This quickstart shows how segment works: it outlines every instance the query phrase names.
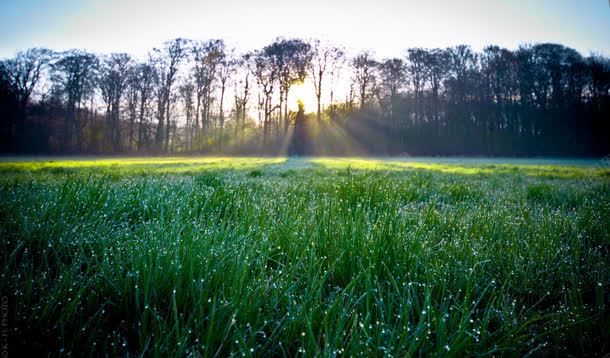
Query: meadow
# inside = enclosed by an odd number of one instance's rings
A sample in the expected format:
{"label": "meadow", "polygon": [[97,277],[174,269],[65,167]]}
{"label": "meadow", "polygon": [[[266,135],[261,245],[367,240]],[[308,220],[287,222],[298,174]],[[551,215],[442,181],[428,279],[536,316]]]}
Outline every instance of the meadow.
{"label": "meadow", "polygon": [[7,306],[9,352],[33,351],[47,355],[217,357],[222,356],[602,356],[610,351],[610,169],[604,160],[551,160],[300,158],[166,158],[6,158],[0,161],[0,255],[2,274],[0,289]]}

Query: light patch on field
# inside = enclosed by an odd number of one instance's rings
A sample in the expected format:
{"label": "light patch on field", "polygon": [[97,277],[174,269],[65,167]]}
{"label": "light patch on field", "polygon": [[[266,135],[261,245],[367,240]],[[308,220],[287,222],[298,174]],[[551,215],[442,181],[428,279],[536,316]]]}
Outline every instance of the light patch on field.
{"label": "light patch on field", "polygon": [[33,171],[48,169],[68,168],[97,169],[140,170],[159,172],[178,172],[198,170],[250,169],[262,167],[268,165],[276,165],[285,162],[287,158],[262,158],[240,157],[159,157],[150,158],[140,157],[132,158],[97,158],[46,160],[47,159],[35,160],[10,161],[0,162],[0,170]]}
{"label": "light patch on field", "polygon": [[451,174],[473,175],[478,174],[522,174],[530,176],[544,176],[560,178],[575,178],[609,176],[610,169],[594,165],[594,161],[554,160],[546,162],[542,161],[515,159],[517,160],[485,160],[470,158],[459,159],[433,158],[398,159],[394,158],[382,159],[340,158],[313,158],[311,162],[329,169],[377,170],[388,171],[406,170],[411,169],[427,170]]}
{"label": "light patch on field", "polygon": [[610,178],[610,169],[597,160],[559,159],[493,159],[471,158],[398,158],[326,157],[205,157],[167,157],[87,158],[6,158],[0,161],[0,172],[16,172],[20,173],[35,172],[47,172],[52,173],[74,172],[127,173],[134,172],[155,174],[188,173],[225,170],[257,170],[262,172],[295,171],[314,168],[333,170],[361,170],[390,171],[423,170],[449,174],[468,175],[517,174],[540,177],[582,179],[582,178],[603,177]]}

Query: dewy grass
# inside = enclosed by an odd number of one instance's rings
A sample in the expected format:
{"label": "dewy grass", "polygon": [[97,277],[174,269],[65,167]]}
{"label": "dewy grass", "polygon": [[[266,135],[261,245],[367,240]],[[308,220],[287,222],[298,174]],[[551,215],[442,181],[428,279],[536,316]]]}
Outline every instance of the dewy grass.
{"label": "dewy grass", "polygon": [[116,160],[96,166],[86,161],[52,165],[35,162],[0,163],[1,292],[7,298],[10,345],[16,351],[34,350],[42,353],[83,355],[230,356],[443,355],[602,355],[610,351],[609,271],[610,223],[610,179],[603,169],[569,165],[425,163],[416,166],[400,160],[367,161],[358,159],[195,159],[182,171],[190,159]]}

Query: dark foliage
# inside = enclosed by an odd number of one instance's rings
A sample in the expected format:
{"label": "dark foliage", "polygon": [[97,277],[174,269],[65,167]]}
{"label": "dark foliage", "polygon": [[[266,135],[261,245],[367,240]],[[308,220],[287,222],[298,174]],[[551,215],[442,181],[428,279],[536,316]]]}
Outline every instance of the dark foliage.
{"label": "dark foliage", "polygon": [[[556,44],[524,45],[514,51],[491,45],[479,53],[464,45],[443,49],[409,48],[404,59],[386,59],[379,62],[369,53],[363,53],[348,61],[342,61],[343,52],[337,48],[295,39],[279,39],[262,49],[238,58],[219,39],[203,43],[177,39],[166,42],[163,49],[153,51],[147,61],[137,62],[124,53],[103,57],[77,50],[54,54],[50,50],[30,49],[0,63],[0,151],[7,153],[173,153],[391,155],[578,156],[598,156],[610,153],[610,59],[599,56],[584,57],[575,50]],[[318,105],[316,117],[288,111],[288,94],[292,86],[305,80],[308,75],[314,84]],[[334,95],[331,80],[343,62],[348,63],[352,78],[350,94],[342,101],[333,101],[324,109],[319,109],[323,89]],[[235,98],[233,108],[227,110],[225,89],[231,89]],[[45,87],[36,96],[32,95],[34,87]]]}

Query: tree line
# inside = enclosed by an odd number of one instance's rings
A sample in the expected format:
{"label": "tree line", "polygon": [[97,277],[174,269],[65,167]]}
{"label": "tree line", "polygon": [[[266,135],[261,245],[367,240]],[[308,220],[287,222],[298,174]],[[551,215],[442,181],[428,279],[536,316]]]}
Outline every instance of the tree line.
{"label": "tree line", "polygon": [[[152,50],[144,60],[125,53],[99,55],[82,50],[59,52],[41,48],[28,49],[0,62],[0,151],[7,153],[147,153],[351,155],[454,155],[529,156],[541,155],[586,156],[606,155],[610,150],[610,59],[599,55],[583,56],[575,50],[558,44],[523,45],[514,50],[489,45],[478,53],[465,44],[442,49],[409,48],[401,58],[377,59],[370,51],[349,55],[345,49],[316,40],[279,38],[261,49],[239,54],[222,40],[194,41],[177,37]],[[312,113],[306,114],[302,101],[294,112],[290,105],[293,86],[310,82],[316,103]]]}

